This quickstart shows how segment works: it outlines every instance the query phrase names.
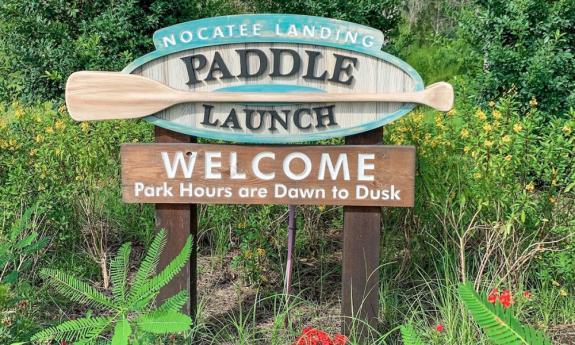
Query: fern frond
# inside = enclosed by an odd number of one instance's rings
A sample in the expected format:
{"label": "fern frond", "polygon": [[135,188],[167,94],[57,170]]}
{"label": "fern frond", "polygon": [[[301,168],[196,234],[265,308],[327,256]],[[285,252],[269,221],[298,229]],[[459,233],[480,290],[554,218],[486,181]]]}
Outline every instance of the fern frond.
{"label": "fern frond", "polygon": [[423,341],[422,340],[417,333],[414,327],[410,324],[405,324],[407,325],[402,325],[400,328],[401,333],[403,342],[404,345],[424,345]]}
{"label": "fern frond", "polygon": [[183,290],[169,298],[155,310],[155,312],[162,313],[172,311],[177,312],[181,311],[182,307],[186,304],[189,298],[189,294],[187,290]]}
{"label": "fern frond", "polygon": [[60,294],[76,302],[82,303],[91,306],[97,306],[107,308],[117,309],[109,299],[103,294],[88,284],[79,280],[72,276],[60,271],[52,269],[41,269],[40,276],[48,281],[50,285],[56,289]]}
{"label": "fern frond", "polygon": [[541,333],[528,326],[521,325],[519,321],[512,316],[509,310],[504,310],[500,303],[492,304],[488,302],[485,293],[481,296],[476,292],[470,283],[459,285],[459,294],[465,305],[475,320],[490,339],[495,343],[499,345],[517,344],[532,345],[552,345],[552,342]]}
{"label": "fern frond", "polygon": [[190,257],[192,242],[191,235],[187,239],[185,244],[180,253],[166,266],[164,270],[144,283],[140,288],[136,289],[133,288],[128,304],[137,309],[144,307],[141,302],[149,299],[157,294],[161,288],[168,284],[179,272],[185,265],[188,261]]}
{"label": "fern frond", "polygon": [[35,334],[31,337],[31,341],[63,340],[77,339],[84,338],[99,334],[110,324],[113,319],[110,317],[96,317],[94,318],[83,318],[67,321],[61,324],[41,331]]}
{"label": "fern frond", "polygon": [[134,292],[140,290],[142,286],[147,280],[150,277],[154,274],[159,261],[160,255],[166,244],[166,235],[165,230],[161,229],[155,237],[150,246],[148,250],[146,255],[142,261],[134,279],[131,289],[130,294],[130,298]]}
{"label": "fern frond", "polygon": [[128,345],[129,338],[132,332],[132,329],[128,321],[124,315],[121,318],[115,326],[113,336],[111,341],[111,345]]}
{"label": "fern frond", "polygon": [[120,248],[114,259],[111,261],[110,268],[110,273],[112,284],[112,291],[115,299],[120,301],[124,301],[126,297],[126,290],[128,277],[129,261],[131,250],[131,243],[124,243]]}
{"label": "fern frond", "polygon": [[161,313],[155,312],[143,315],[136,319],[136,324],[139,329],[145,332],[156,334],[161,334],[186,331],[190,328],[192,321],[190,317],[179,312],[175,312],[171,312]]}

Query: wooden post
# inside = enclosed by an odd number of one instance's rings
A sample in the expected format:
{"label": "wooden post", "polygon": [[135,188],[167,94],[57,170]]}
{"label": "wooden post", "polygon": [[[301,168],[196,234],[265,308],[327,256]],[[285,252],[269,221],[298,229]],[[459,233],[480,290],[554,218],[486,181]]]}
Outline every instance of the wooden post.
{"label": "wooden post", "polygon": [[[184,308],[184,312],[194,318],[196,314],[197,300],[197,210],[195,204],[156,204],[155,221],[157,229],[165,229],[167,233],[167,240],[165,249],[162,253],[159,263],[159,269],[164,268],[180,251],[183,247],[188,236],[192,234],[193,242],[191,256],[189,262],[175,278],[165,287],[160,292],[156,301],[160,302],[172,296],[180,290],[185,289],[189,290],[189,303]],[[158,143],[192,143],[198,140],[194,137],[178,133],[155,126],[155,141]]]}
{"label": "wooden post", "polygon": [[[377,323],[379,304],[379,270],[380,228],[381,212],[380,207],[364,206],[344,206],[343,254],[342,281],[342,314],[343,318],[342,333],[348,335],[353,332],[361,338],[367,336],[369,328],[365,324],[376,328]],[[370,131],[345,138],[345,144],[350,145],[374,145],[383,143],[383,126]]]}

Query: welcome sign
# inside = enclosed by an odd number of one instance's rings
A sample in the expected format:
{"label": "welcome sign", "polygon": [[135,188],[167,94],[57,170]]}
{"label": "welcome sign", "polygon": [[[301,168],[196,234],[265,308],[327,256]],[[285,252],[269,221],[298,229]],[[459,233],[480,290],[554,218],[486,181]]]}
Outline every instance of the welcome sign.
{"label": "welcome sign", "polygon": [[[416,104],[407,102],[363,102],[357,101],[339,102],[337,97],[327,102],[268,102],[264,99],[254,102],[253,97],[245,98],[246,93],[287,94],[332,94],[354,96],[364,93],[401,93],[422,91],[424,87],[421,78],[414,69],[399,59],[381,51],[384,40],[383,32],[361,25],[323,18],[293,15],[276,15],[267,14],[231,16],[204,19],[180,24],[159,30],[154,35],[155,51],[136,60],[122,71],[146,77],[178,90],[194,93],[213,93],[213,97],[207,95],[203,101],[178,104],[145,118],[156,125],[185,134],[229,141],[259,143],[289,143],[315,140],[354,134],[381,126],[409,112]],[[230,102],[212,102],[217,93],[237,93],[242,96]]]}
{"label": "welcome sign", "polygon": [[229,204],[295,204],[413,206],[414,196],[415,148],[406,146],[258,146],[182,144],[130,144],[121,146],[123,198],[127,202],[152,203],[189,203],[193,202]]}

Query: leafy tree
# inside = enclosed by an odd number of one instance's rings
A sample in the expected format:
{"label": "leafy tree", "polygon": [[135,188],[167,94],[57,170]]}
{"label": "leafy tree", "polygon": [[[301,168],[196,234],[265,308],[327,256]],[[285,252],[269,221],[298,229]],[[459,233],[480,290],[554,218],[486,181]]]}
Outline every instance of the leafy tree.
{"label": "leafy tree", "polygon": [[314,0],[292,1],[250,0],[256,12],[264,12],[303,14],[338,19],[362,24],[374,27],[389,35],[395,30],[401,18],[399,6],[401,2],[398,0],[361,0],[357,1],[337,0]]}
{"label": "leafy tree", "polygon": [[525,108],[534,96],[542,110],[555,115],[565,115],[570,107],[575,106],[575,76],[573,48],[575,44],[575,2],[562,0],[541,1],[537,0],[488,0],[476,1],[462,18],[461,24],[464,35],[474,48],[477,55],[483,58],[483,73],[476,75],[475,82],[482,100],[492,100],[514,87]]}
{"label": "leafy tree", "polygon": [[77,70],[120,70],[138,56],[153,50],[151,35],[157,29],[180,22],[216,15],[223,15],[237,12],[235,2],[228,0],[177,1],[161,0],[128,0],[124,1],[102,0],[87,1],[77,0],[68,1],[58,0],[31,1],[25,0],[1,0],[0,5],[0,99],[10,99],[22,96],[25,100],[40,99],[53,99],[61,96],[68,75]]}
{"label": "leafy tree", "polygon": [[128,344],[131,338],[137,341],[143,337],[141,333],[160,334],[187,331],[191,324],[191,318],[179,312],[188,299],[187,291],[183,290],[173,296],[156,308],[151,307],[161,288],[168,284],[184,266],[189,258],[191,250],[191,237],[188,238],[182,251],[159,273],[155,274],[160,254],[166,244],[165,231],[160,231],[154,239],[134,278],[130,288],[128,288],[129,259],[131,251],[130,243],[123,244],[111,263],[112,297],[107,296],[90,285],[66,273],[51,269],[45,269],[39,274],[61,294],[76,302],[106,310],[105,316],[93,317],[86,317],[68,321],[37,333],[31,339],[32,341],[55,340],[78,340],[77,344],[94,344],[102,339],[102,332],[113,331],[111,345]]}

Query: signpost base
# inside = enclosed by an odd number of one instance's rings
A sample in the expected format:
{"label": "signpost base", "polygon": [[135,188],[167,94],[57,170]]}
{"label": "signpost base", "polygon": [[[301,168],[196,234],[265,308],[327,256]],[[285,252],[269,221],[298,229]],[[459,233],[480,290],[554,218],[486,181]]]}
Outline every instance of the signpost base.
{"label": "signpost base", "polygon": [[[376,328],[378,320],[379,300],[379,264],[381,207],[367,206],[344,206],[344,213],[342,285],[342,308],[341,313],[343,318],[342,333],[348,335],[353,333],[362,338],[368,335],[370,327]],[[346,137],[345,141],[346,145],[374,145],[383,143],[383,128],[381,127],[365,133]]]}
{"label": "signpost base", "polygon": [[[184,312],[189,315],[194,319],[197,309],[197,213],[196,204],[156,204],[156,209],[155,220],[157,229],[165,229],[167,240],[165,249],[162,253],[160,258],[158,270],[162,269],[180,252],[184,245],[188,236],[192,235],[192,247],[191,256],[189,262],[175,278],[166,286],[161,290],[157,298],[157,302],[160,303],[173,295],[183,289],[189,290],[189,302],[184,308]],[[178,133],[159,127],[155,127],[155,143],[188,143],[197,142],[196,138],[186,135]]]}

